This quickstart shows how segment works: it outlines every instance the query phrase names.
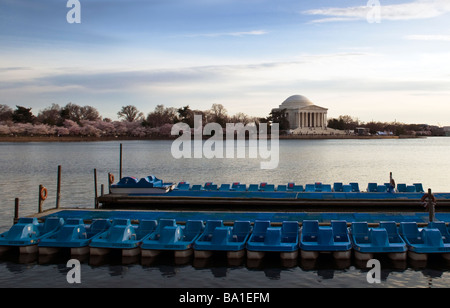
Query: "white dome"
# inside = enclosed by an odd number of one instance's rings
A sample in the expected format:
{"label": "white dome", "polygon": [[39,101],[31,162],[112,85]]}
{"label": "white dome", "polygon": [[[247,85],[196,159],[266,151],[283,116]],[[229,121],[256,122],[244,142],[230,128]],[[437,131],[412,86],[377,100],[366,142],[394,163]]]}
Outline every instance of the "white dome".
{"label": "white dome", "polygon": [[280,108],[301,108],[314,105],[309,99],[301,95],[294,95],[289,97],[281,104]]}

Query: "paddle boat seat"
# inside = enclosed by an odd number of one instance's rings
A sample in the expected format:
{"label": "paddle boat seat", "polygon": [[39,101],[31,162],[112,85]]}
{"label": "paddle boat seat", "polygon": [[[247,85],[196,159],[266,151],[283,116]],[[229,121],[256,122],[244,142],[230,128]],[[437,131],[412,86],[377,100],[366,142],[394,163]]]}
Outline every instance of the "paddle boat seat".
{"label": "paddle boat seat", "polygon": [[219,191],[230,191],[230,184],[221,184],[220,188],[219,186]]}
{"label": "paddle boat seat", "polygon": [[318,220],[305,220],[301,230],[300,245],[301,253],[303,258],[317,258],[320,252],[343,252],[334,254],[335,258],[340,259],[348,259],[351,255],[351,243],[347,228],[346,221],[331,220],[331,226],[319,226]]}
{"label": "paddle boat seat", "polygon": [[385,184],[381,185],[378,185],[376,189],[378,193],[379,192],[386,192],[387,190],[387,188]]}
{"label": "paddle boat seat", "polygon": [[242,192],[247,190],[246,184],[238,184],[240,185],[236,185],[234,189],[235,191]]}
{"label": "paddle boat seat", "polygon": [[407,185],[403,183],[399,183],[398,185],[397,183],[397,191],[400,192],[406,192],[407,190]]}
{"label": "paddle boat seat", "polygon": [[343,183],[339,182],[335,182],[333,185],[333,188],[334,192],[343,192]]}
{"label": "paddle boat seat", "polygon": [[267,186],[266,184],[262,190],[263,191],[270,192],[274,192],[275,190],[275,185],[273,184],[267,184]]}
{"label": "paddle boat seat", "polygon": [[103,219],[94,219],[90,225],[85,225],[82,219],[74,218],[70,218],[66,220],[64,225],[56,232],[46,236],[42,239],[38,245],[40,254],[52,254],[58,252],[62,248],[70,248],[71,255],[82,255],[89,252],[89,243],[94,236],[104,231],[110,227],[110,223],[109,220]]}
{"label": "paddle boat seat", "polygon": [[315,187],[315,191],[320,192],[321,192],[323,188],[323,184],[320,182],[315,182],[314,187]]}
{"label": "paddle boat seat", "polygon": [[405,260],[407,247],[405,243],[399,235],[397,229],[395,222],[381,222],[377,228],[369,228],[367,222],[353,222],[350,228],[350,233],[352,241],[352,245],[355,251],[355,257],[359,260],[367,260],[372,259],[374,253],[388,253],[392,260]]}
{"label": "paddle boat seat", "polygon": [[250,192],[254,192],[259,191],[258,184],[250,184],[248,188],[249,193]]}
{"label": "paddle boat seat", "polygon": [[359,185],[357,182],[350,182],[352,183],[348,183],[352,186],[352,192],[360,192]]}
{"label": "paddle boat seat", "polygon": [[416,188],[416,192],[421,192],[423,193],[424,191],[422,183],[415,183],[413,184]]}
{"label": "paddle boat seat", "polygon": [[279,192],[283,192],[287,191],[287,186],[285,185],[278,185],[277,187],[277,191]]}
{"label": "paddle boat seat", "polygon": [[180,190],[189,190],[190,186],[191,185],[187,182],[179,182],[177,186],[177,189]]}
{"label": "paddle boat seat", "polygon": [[377,183],[368,183],[367,191],[370,192],[377,192],[377,185],[378,187]]}
{"label": "paddle boat seat", "polygon": [[343,185],[342,190],[344,192],[352,192],[353,190],[352,186],[350,185]]}
{"label": "paddle boat seat", "polygon": [[416,192],[416,186],[412,185],[407,185],[406,190],[406,192]]}
{"label": "paddle boat seat", "polygon": [[306,184],[305,187],[305,192],[315,192],[316,190],[316,188],[314,184]]}
{"label": "paddle boat seat", "polygon": [[204,190],[211,191],[216,191],[218,188],[217,184],[215,184],[212,182],[206,182],[203,187]]}
{"label": "paddle boat seat", "polygon": [[298,221],[283,221],[281,227],[271,227],[270,221],[259,221],[255,221],[253,231],[246,245],[247,249],[247,256],[251,259],[258,258],[262,258],[264,252],[280,252],[281,259],[293,259],[297,257],[298,253],[299,230]]}
{"label": "paddle boat seat", "polygon": [[[209,257],[212,251],[227,251],[228,258],[240,258],[244,256],[245,252],[245,244],[250,234],[252,228],[250,221],[235,221],[233,226],[224,226],[220,222],[215,222],[211,225],[207,223],[207,228],[210,231],[206,231],[196,240],[194,245],[196,257]],[[210,230],[213,228],[214,226],[214,230]]]}
{"label": "paddle boat seat", "polygon": [[186,257],[192,254],[192,247],[194,242],[203,230],[204,226],[203,221],[199,220],[188,220],[185,226],[177,225],[175,219],[161,219],[156,230],[150,234],[149,234],[142,240],[141,249],[142,257],[153,257],[159,254],[161,250],[169,250],[174,251],[176,257]]}
{"label": "paddle boat seat", "polygon": [[110,228],[94,237],[89,245],[91,254],[96,255],[102,255],[108,253],[110,249],[122,249],[122,256],[132,256],[137,255],[139,251],[138,248],[143,238],[148,234],[154,231],[157,225],[156,220],[141,220],[137,226],[132,224],[131,223],[130,219],[114,219]]}
{"label": "paddle boat seat", "polygon": [[332,188],[330,184],[323,184],[322,187],[322,192],[332,192]]}
{"label": "paddle boat seat", "polygon": [[427,260],[427,254],[432,253],[442,253],[445,259],[450,259],[450,241],[448,231],[441,223],[432,222],[423,228],[419,228],[416,222],[400,222],[399,233],[406,242],[408,249],[408,255],[414,260]]}

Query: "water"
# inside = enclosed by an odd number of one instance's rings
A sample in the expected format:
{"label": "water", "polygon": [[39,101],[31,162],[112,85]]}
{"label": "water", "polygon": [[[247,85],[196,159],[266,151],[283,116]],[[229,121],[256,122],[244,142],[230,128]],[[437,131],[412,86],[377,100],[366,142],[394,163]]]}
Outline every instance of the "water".
{"label": "water", "polygon": [[[260,162],[268,160],[259,158],[189,159],[174,159],[171,154],[171,141],[78,142],[68,143],[33,142],[29,143],[0,143],[0,195],[0,232],[6,231],[12,225],[15,196],[20,198],[20,216],[30,215],[37,211],[39,183],[48,188],[49,196],[44,205],[44,209],[54,207],[56,199],[57,166],[62,165],[62,188],[61,201],[62,207],[94,208],[94,184],[93,169],[97,169],[99,190],[101,184],[107,185],[107,173],[112,172],[118,180],[119,174],[119,144],[123,143],[123,176],[142,177],[153,174],[169,182],[188,181],[192,184],[202,184],[208,180],[219,184],[232,182],[251,183],[267,182],[280,184],[292,181],[303,185],[307,183],[359,182],[361,188],[365,188],[368,182],[386,183],[389,179],[389,172],[393,172],[395,182],[411,184],[421,181],[425,189],[430,188],[435,192],[450,191],[447,172],[450,168],[450,138],[429,138],[423,139],[349,140],[280,140],[279,163],[277,168],[272,170],[260,170]],[[299,261],[293,264],[282,264],[278,258],[270,258],[259,264],[250,264],[245,260],[239,264],[228,264],[226,260],[219,257],[205,264],[190,260],[183,264],[178,264],[169,257],[165,256],[150,264],[144,264],[138,260],[128,260],[130,264],[123,264],[119,257],[113,257],[98,263],[88,259],[81,262],[82,287],[193,287],[198,288],[221,287],[271,287],[275,288],[304,287],[448,287],[450,282],[450,265],[438,258],[431,258],[426,264],[414,264],[409,261],[401,264],[393,264],[388,260],[382,259],[382,280],[380,284],[368,284],[366,276],[369,269],[352,261],[347,264],[339,264],[324,255],[314,265]],[[68,287],[66,275],[70,269],[66,267],[67,257],[61,256],[53,260],[38,258],[23,260],[14,256],[0,260],[0,287],[40,287],[44,282],[47,287]]]}

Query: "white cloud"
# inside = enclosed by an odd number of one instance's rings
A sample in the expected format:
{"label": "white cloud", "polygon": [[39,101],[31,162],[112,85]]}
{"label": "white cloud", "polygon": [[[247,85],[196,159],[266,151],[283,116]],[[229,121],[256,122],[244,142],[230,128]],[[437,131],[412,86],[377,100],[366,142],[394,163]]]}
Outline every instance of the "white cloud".
{"label": "white cloud", "polygon": [[410,40],[432,41],[450,41],[450,35],[409,35],[405,37],[405,39]]}
{"label": "white cloud", "polygon": [[[381,20],[402,20],[425,19],[437,17],[441,16],[450,12],[450,1],[446,0],[417,0],[409,3],[385,5],[382,2],[379,7]],[[366,20],[374,7],[369,5],[370,1],[364,6],[360,6],[341,8],[334,7],[327,8],[315,9],[302,12],[304,14],[318,16],[325,16],[324,18],[316,19],[311,22],[317,23],[343,21]]]}
{"label": "white cloud", "polygon": [[184,35],[187,37],[214,37],[231,36],[235,37],[250,36],[264,35],[269,33],[263,30],[254,30],[252,31],[233,32],[213,33],[193,34]]}

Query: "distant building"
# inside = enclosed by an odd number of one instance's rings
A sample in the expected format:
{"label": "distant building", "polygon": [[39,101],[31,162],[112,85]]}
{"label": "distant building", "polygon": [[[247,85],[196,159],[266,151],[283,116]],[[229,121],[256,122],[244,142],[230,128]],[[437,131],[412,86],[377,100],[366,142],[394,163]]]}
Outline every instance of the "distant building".
{"label": "distant building", "polygon": [[369,128],[361,127],[356,127],[354,131],[355,134],[358,135],[370,135],[370,130]]}
{"label": "distant building", "polygon": [[272,109],[272,112],[284,110],[287,119],[289,123],[289,128],[288,134],[301,135],[339,135],[346,134],[346,132],[341,130],[333,129],[327,127],[328,122],[327,115],[328,109],[323,107],[318,106],[302,95],[294,95],[289,97],[277,108]]}
{"label": "distant building", "polygon": [[280,111],[285,109],[285,113],[288,121],[289,121],[290,129],[294,130],[296,129],[309,128],[326,129],[327,125],[327,109],[313,104],[310,100],[305,97],[301,95],[294,95],[287,98],[278,108],[274,108],[273,111]]}

